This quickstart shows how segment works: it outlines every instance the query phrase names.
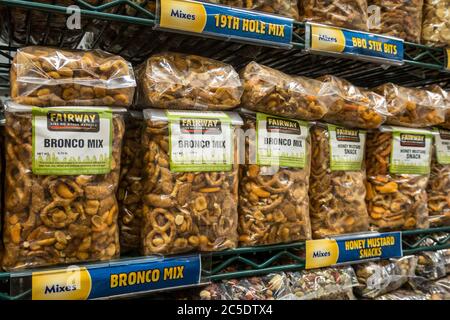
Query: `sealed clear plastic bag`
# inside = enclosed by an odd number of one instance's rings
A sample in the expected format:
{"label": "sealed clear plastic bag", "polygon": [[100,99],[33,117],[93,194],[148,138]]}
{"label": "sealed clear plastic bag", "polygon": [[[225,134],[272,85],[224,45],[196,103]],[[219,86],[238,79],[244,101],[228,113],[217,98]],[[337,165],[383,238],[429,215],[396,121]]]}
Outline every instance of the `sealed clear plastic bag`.
{"label": "sealed clear plastic bag", "polygon": [[440,251],[434,252],[423,252],[417,255],[418,259],[417,265],[415,273],[417,276],[432,280],[435,280],[446,276],[446,260],[444,254],[444,252]]}
{"label": "sealed clear plastic bag", "polygon": [[325,268],[310,270],[306,270],[298,272],[291,272],[287,273],[289,279],[290,293],[279,298],[282,300],[356,300],[352,290],[358,285],[358,282],[354,270],[349,266],[347,267],[339,267]]}
{"label": "sealed clear plastic bag", "polygon": [[432,157],[430,177],[427,188],[429,217],[430,226],[435,227],[450,225],[450,153],[448,150],[448,145],[450,145],[450,131],[439,129],[435,129],[437,134],[434,137],[434,141],[432,151]]}
{"label": "sealed clear plastic bag", "polygon": [[198,56],[178,53],[160,53],[152,56],[137,68],[136,72],[139,85],[137,100],[138,107],[143,108],[148,107],[170,109],[228,110],[240,104],[243,89],[239,76],[232,66],[222,62]]}
{"label": "sealed clear plastic bag", "polygon": [[415,276],[415,271],[417,264],[417,256],[407,256],[397,259],[382,260],[378,262],[371,262],[355,265],[355,271],[359,284],[354,291],[359,295],[366,298],[374,298],[398,289],[408,282],[409,279]]}
{"label": "sealed clear plastic bag", "polygon": [[207,2],[241,8],[245,9],[250,10],[260,11],[272,14],[276,14],[291,18],[295,20],[299,20],[299,16],[298,5],[297,0],[203,0]]}
{"label": "sealed clear plastic bag", "polygon": [[448,108],[441,94],[435,93],[427,90],[415,88],[408,88],[396,85],[392,83],[387,83],[374,89],[374,91],[385,97],[389,116],[387,117],[386,124],[398,125],[408,127],[417,127],[417,128],[433,126],[442,124],[445,120],[445,116]]}
{"label": "sealed clear plastic bag", "polygon": [[255,62],[250,62],[241,72],[241,77],[243,82],[244,90],[242,98],[242,106],[248,109],[284,117],[307,120],[317,120],[322,118],[327,111],[326,96],[322,96],[321,89],[321,84],[319,81],[298,76],[291,76],[274,69],[259,64]]}
{"label": "sealed clear plastic bag", "polygon": [[86,51],[65,50],[54,48],[36,46],[22,48],[18,50],[12,63],[11,74],[11,97],[13,101],[22,104],[40,106],[117,106],[128,107],[132,102],[136,84],[131,64],[119,56],[115,56],[100,50]]}
{"label": "sealed clear plastic bag", "polygon": [[[275,117],[249,111],[243,111],[244,124],[243,128],[245,133],[249,133],[246,137],[245,163],[240,168],[239,219],[238,231],[241,245],[246,246],[262,245],[293,242],[311,238],[311,227],[309,217],[309,206],[308,193],[311,151],[308,124],[300,121]],[[280,147],[280,143],[285,145]]]}
{"label": "sealed clear plastic bag", "polygon": [[426,189],[429,178],[431,159],[432,132],[427,130],[382,126],[379,131],[369,132],[367,137],[366,150],[366,164],[367,172],[366,199],[370,220],[371,228],[375,230],[400,230],[422,228],[428,228],[429,224]]}
{"label": "sealed clear plastic bag", "polygon": [[324,118],[325,121],[353,128],[372,129],[378,128],[386,119],[387,111],[385,98],[373,92],[355,86],[343,79],[329,75],[318,78],[322,83],[321,95],[331,98],[328,105],[329,109]]}
{"label": "sealed clear plastic bag", "polygon": [[311,169],[309,195],[310,199],[310,214],[313,238],[322,238],[333,235],[366,231],[369,227],[369,222],[365,199],[366,192],[364,183],[365,179],[364,150],[366,133],[360,130],[353,130],[331,125],[318,124],[311,129],[311,140],[312,146]]}
{"label": "sealed clear plastic bag", "polygon": [[424,0],[423,14],[422,37],[422,43],[427,45],[446,46],[450,46],[450,2],[447,0]]}
{"label": "sealed clear plastic bag", "polygon": [[300,8],[305,20],[318,23],[322,23],[345,28],[364,31],[368,31],[368,7],[367,0],[337,0],[333,1],[313,0],[301,0],[300,2],[302,6]]}
{"label": "sealed clear plastic bag", "polygon": [[131,111],[124,116],[125,124],[125,132],[123,142],[121,161],[121,168],[119,184],[117,195],[119,206],[119,221],[121,249],[122,253],[138,250],[141,243],[140,238],[142,219],[142,203],[141,194],[143,189],[142,182],[142,168],[143,164],[141,137],[143,121],[143,114],[135,111]]}
{"label": "sealed clear plastic bag", "polygon": [[445,122],[439,124],[439,128],[440,127],[447,129],[450,129],[450,95],[448,91],[444,89],[437,85],[432,85],[425,88],[425,89],[438,94],[442,95],[446,107]]}
{"label": "sealed clear plastic bag", "polygon": [[420,43],[422,27],[422,18],[423,0],[392,1],[390,0],[369,0],[368,2],[369,6],[375,6],[379,7],[380,13],[379,19],[373,19],[374,21],[379,20],[379,23],[370,23],[369,26],[371,32],[393,36],[412,42]]}
{"label": "sealed clear plastic bag", "polygon": [[142,182],[143,186],[143,220],[141,232],[144,254],[167,254],[194,251],[217,251],[236,247],[238,240],[237,228],[238,220],[237,206],[238,194],[237,134],[234,129],[242,125],[242,120],[236,113],[179,111],[168,111],[148,109],[143,111],[145,120],[142,143],[144,157]]}
{"label": "sealed clear plastic bag", "polygon": [[[4,237],[5,251],[3,266],[6,270],[37,267],[59,264],[112,259],[119,256],[118,207],[115,193],[118,185],[120,166],[121,146],[124,129],[122,109],[114,112],[107,108],[91,107],[87,110],[64,107],[44,109],[46,116],[35,116],[36,109],[11,103],[6,108],[6,167]],[[102,138],[107,152],[97,158],[93,154],[93,148],[77,158],[62,158],[64,153],[45,155],[47,149],[43,149],[42,145],[64,143],[59,152],[64,152],[73,147],[76,154],[83,144],[87,145],[90,138]],[[72,174],[77,172],[97,171],[102,160],[105,165],[105,173],[81,174]],[[38,171],[43,161],[49,163],[46,168],[48,174]],[[42,131],[48,132],[47,126],[54,130],[53,136],[47,135],[44,140]],[[52,164],[65,174],[61,175],[53,172]],[[71,126],[71,131],[64,130]]]}

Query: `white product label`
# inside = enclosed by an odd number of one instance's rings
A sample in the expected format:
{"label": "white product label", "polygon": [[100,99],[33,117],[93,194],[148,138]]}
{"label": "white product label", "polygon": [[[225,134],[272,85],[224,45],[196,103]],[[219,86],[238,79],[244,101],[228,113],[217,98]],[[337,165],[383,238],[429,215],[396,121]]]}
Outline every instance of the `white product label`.
{"label": "white product label", "polygon": [[170,162],[171,170],[177,172],[214,171],[229,171],[232,169],[233,157],[233,150],[232,127],[230,119],[226,114],[217,112],[204,114],[194,113],[181,113],[167,112],[170,123]]}
{"label": "white product label", "polygon": [[61,108],[33,108],[33,150],[32,169],[34,174],[47,175],[61,175],[102,174],[109,173],[111,169],[112,117],[111,109],[100,110],[84,109],[80,108],[75,111],[71,111]]}
{"label": "white product label", "polygon": [[355,129],[349,129],[333,125],[328,125],[329,138],[330,146],[331,168],[332,171],[356,171],[361,170],[364,157],[364,153],[366,137],[366,131]]}
{"label": "white product label", "polygon": [[450,131],[441,129],[436,129],[434,130],[438,133],[435,137],[435,144],[437,161],[439,164],[446,165],[450,164]]}
{"label": "white product label", "polygon": [[270,166],[277,165],[277,166],[301,168],[305,167],[306,155],[306,139],[308,135],[308,126],[305,122],[277,117],[260,113],[257,113],[257,163],[260,165]]}

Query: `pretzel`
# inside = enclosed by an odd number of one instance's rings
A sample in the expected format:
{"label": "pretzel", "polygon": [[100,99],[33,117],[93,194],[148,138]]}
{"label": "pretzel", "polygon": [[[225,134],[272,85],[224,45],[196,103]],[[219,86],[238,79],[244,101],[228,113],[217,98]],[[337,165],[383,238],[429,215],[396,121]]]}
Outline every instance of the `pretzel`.
{"label": "pretzel", "polygon": [[371,129],[378,128],[386,119],[387,112],[385,99],[381,96],[373,92],[354,86],[346,80],[331,75],[327,75],[317,79],[323,83],[322,85],[321,94],[329,97],[330,103],[328,113],[324,116],[324,120],[332,123],[355,128]]}
{"label": "pretzel", "polygon": [[6,177],[4,241],[5,247],[3,267],[8,270],[76,262],[111,259],[119,256],[119,243],[117,223],[118,208],[115,193],[118,184],[121,146],[124,127],[122,116],[113,114],[113,131],[111,173],[101,175],[73,175],[57,176],[33,175],[32,170],[32,157],[28,150],[25,154],[23,150],[32,149],[32,113],[20,112],[6,112]]}
{"label": "pretzel", "polygon": [[297,76],[291,76],[270,68],[251,61],[241,72],[241,78],[243,79],[244,91],[242,98],[242,105],[246,108],[250,110],[263,112],[289,118],[293,118],[309,120],[317,120],[322,118],[327,111],[326,102],[325,98],[319,99],[321,84],[315,80]]}
{"label": "pretzel", "polygon": [[[256,143],[254,139],[246,138],[246,165],[241,165],[239,201],[239,223],[238,228],[240,244],[244,246],[249,246],[273,244],[311,239],[311,231],[308,206],[309,166],[310,152],[310,141],[306,138],[306,166],[302,168],[289,168],[283,167],[273,174],[267,174],[271,167],[252,164],[249,153]],[[248,115],[245,117],[244,130],[256,129],[255,119]]]}
{"label": "pretzel", "polygon": [[412,42],[420,43],[422,27],[422,12],[423,0],[396,1],[384,0],[368,0],[369,7],[374,5],[379,7],[381,12],[380,20],[380,24],[378,25],[374,23],[368,25],[371,32],[383,34],[400,38]]}
{"label": "pretzel", "polygon": [[117,194],[117,198],[119,205],[119,221],[120,231],[121,251],[124,252],[135,250],[140,247],[140,237],[142,218],[142,204],[141,193],[143,188],[142,183],[142,166],[141,143],[142,119],[130,116],[125,118],[125,124],[126,128],[124,137],[124,141],[122,150],[120,180]]}
{"label": "pretzel", "polygon": [[337,0],[333,1],[321,0],[302,0],[301,2],[304,12],[304,18],[308,21],[327,24],[345,28],[368,31],[368,13],[367,15],[368,6],[366,0]]}
{"label": "pretzel", "polygon": [[382,260],[378,262],[370,262],[363,264],[357,264],[355,268],[356,275],[358,279],[359,285],[355,288],[355,292],[360,296],[367,298],[375,298],[386,293],[396,290],[403,286],[410,278],[414,276],[418,260],[416,256],[407,256],[397,259]]}
{"label": "pretzel", "polygon": [[299,20],[299,16],[297,0],[206,0],[206,2],[214,3],[224,5],[235,7],[242,8],[249,10],[253,10],[265,12],[272,14],[277,14],[291,18],[295,20]]}
{"label": "pretzel", "polygon": [[237,202],[238,174],[236,164],[230,172],[171,172],[169,164],[169,125],[167,121],[160,121],[146,120],[142,143],[144,157],[143,168],[143,220],[141,230],[144,255],[157,253],[166,254],[185,252],[194,250],[207,251],[213,251],[236,247],[237,241]]}
{"label": "pretzel", "polygon": [[241,83],[238,75],[232,66],[210,59],[198,56],[175,53],[154,54],[136,69],[139,80],[138,103],[139,107],[153,107],[167,109],[194,109],[225,110],[235,108],[240,102],[242,91]]}
{"label": "pretzel", "polygon": [[99,50],[87,51],[71,51],[37,46],[19,49],[13,61],[11,72],[11,97],[15,102],[28,105],[43,106],[64,106],[68,105],[89,106],[97,105],[104,106],[129,106],[132,102],[135,84],[132,66],[122,58]]}
{"label": "pretzel", "polygon": [[414,88],[409,88],[398,86],[392,83],[387,83],[374,89],[374,91],[384,96],[387,102],[387,107],[389,115],[386,122],[388,124],[399,125],[409,127],[425,127],[438,125],[444,122],[448,106],[445,103],[442,95],[426,90]]}
{"label": "pretzel", "polygon": [[312,149],[310,186],[309,190],[311,223],[314,238],[323,238],[328,236],[349,233],[364,231],[368,230],[368,218],[366,205],[364,200],[365,194],[364,179],[365,181],[365,169],[358,171],[331,171],[329,133],[327,129],[321,126],[316,126],[311,129]]}
{"label": "pretzel", "polygon": [[450,3],[446,0],[424,0],[423,14],[422,37],[422,43],[427,45],[438,46],[450,46]]}
{"label": "pretzel", "polygon": [[367,137],[366,148],[367,188],[366,198],[370,219],[371,226],[376,229],[387,230],[397,230],[421,228],[428,228],[428,216],[426,186],[428,182],[428,175],[389,174],[390,157],[392,150],[392,132],[370,132]]}

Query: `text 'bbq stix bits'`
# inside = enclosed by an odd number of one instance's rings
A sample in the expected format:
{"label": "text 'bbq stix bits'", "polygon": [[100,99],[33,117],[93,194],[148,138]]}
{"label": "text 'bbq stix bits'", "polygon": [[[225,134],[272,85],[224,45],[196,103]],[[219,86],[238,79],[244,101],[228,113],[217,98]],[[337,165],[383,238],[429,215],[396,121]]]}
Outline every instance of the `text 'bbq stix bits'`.
{"label": "text 'bbq stix bits'", "polygon": [[377,131],[368,133],[366,148],[367,186],[367,203],[370,216],[371,228],[378,230],[398,230],[424,228],[429,227],[426,189],[430,174],[431,154],[431,148],[433,132],[428,130],[383,126]]}
{"label": "text 'bbq stix bits'", "polygon": [[222,62],[198,56],[178,53],[160,53],[152,56],[139,66],[136,71],[139,85],[137,99],[137,107],[144,108],[181,109],[214,110],[229,110],[240,104],[243,89],[239,76],[232,66]]}
{"label": "text 'bbq stix bits'", "polygon": [[366,132],[362,130],[350,129],[333,125],[319,124],[311,129],[312,154],[311,161],[311,170],[309,196],[310,200],[310,213],[313,236],[315,238],[323,238],[328,236],[356,232],[367,231],[369,226],[365,197],[366,192],[364,184],[365,178],[364,151]]}
{"label": "text 'bbq stix bits'", "polygon": [[336,0],[332,1],[314,0],[300,0],[301,6],[301,13],[306,21],[327,24],[340,27],[364,31],[368,31],[368,5],[366,0]]}
{"label": "text 'bbq stix bits'", "polygon": [[119,186],[117,194],[119,205],[119,221],[121,249],[122,253],[140,248],[140,238],[142,218],[142,199],[141,194],[143,189],[142,182],[142,174],[143,160],[141,139],[142,129],[144,122],[142,112],[131,111],[124,116],[125,124],[125,132],[123,140]]}
{"label": "text 'bbq stix bits'", "polygon": [[442,129],[434,128],[435,133],[432,150],[432,157],[430,177],[427,188],[429,217],[430,226],[435,227],[450,225],[450,131]]}
{"label": "text 'bbq stix bits'", "polygon": [[6,183],[4,240],[5,244],[4,269],[12,269],[87,261],[106,260],[119,256],[119,237],[117,223],[118,208],[115,194],[119,178],[121,146],[124,127],[122,116],[124,109],[116,111],[102,107],[76,108],[66,107],[37,108],[8,103],[6,111]]}
{"label": "text 'bbq stix bits'", "polygon": [[309,124],[302,121],[277,117],[245,110],[241,112],[244,119],[245,149],[245,164],[240,165],[239,218],[239,227],[240,245],[247,246],[273,244],[311,239],[311,229],[309,217],[309,206],[308,193],[311,151],[309,131]]}
{"label": "text 'bbq stix bits'", "polygon": [[85,51],[67,50],[34,46],[19,49],[13,60],[10,74],[11,78],[11,97],[13,101],[22,104],[40,106],[114,106],[127,107],[131,105],[136,85],[132,65],[122,58],[100,50]]}
{"label": "text 'bbq stix bits'", "polygon": [[244,91],[242,98],[242,106],[250,110],[271,114],[284,117],[306,120],[316,120],[320,119],[327,113],[327,96],[322,97],[321,86],[322,85],[320,81],[299,76],[293,76],[285,74],[277,70],[251,62],[240,72],[243,83]]}
{"label": "text 'bbq stix bits'", "polygon": [[378,128],[386,120],[387,112],[386,100],[380,95],[373,92],[353,85],[349,82],[343,79],[329,75],[318,78],[322,83],[320,94],[321,97],[327,97],[328,111],[323,119],[328,122],[353,128],[372,129]]}
{"label": "text 'bbq stix bits'", "polygon": [[242,124],[242,120],[236,113],[167,111],[152,109],[144,110],[145,126],[142,143],[144,156],[143,177],[143,227],[142,231],[143,253],[148,254],[160,253],[165,254],[192,251],[212,251],[235,248],[238,240],[237,229],[238,215],[237,211],[238,191],[238,152],[237,130]]}
{"label": "text 'bbq stix bits'", "polygon": [[409,127],[423,128],[431,126],[439,125],[445,122],[445,119],[448,108],[442,92],[431,91],[417,88],[409,88],[396,85],[392,83],[386,83],[374,89],[375,92],[385,97],[387,104],[388,116],[386,122],[388,124]]}
{"label": "text 'bbq stix bits'", "polygon": [[369,27],[371,32],[397,37],[410,42],[420,43],[422,28],[422,18],[423,0],[394,1],[390,0],[369,0],[368,3],[370,8],[376,8],[372,11],[375,16],[370,19]]}

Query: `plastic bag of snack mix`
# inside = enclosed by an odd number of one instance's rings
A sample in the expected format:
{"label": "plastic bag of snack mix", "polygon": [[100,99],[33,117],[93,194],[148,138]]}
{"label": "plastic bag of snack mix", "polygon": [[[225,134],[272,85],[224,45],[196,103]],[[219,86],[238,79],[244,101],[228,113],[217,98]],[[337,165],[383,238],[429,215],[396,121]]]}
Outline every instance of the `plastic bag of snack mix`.
{"label": "plastic bag of snack mix", "polygon": [[306,122],[242,110],[241,114],[244,119],[244,128],[246,146],[245,159],[245,164],[240,166],[239,219],[238,231],[241,245],[246,246],[274,244],[311,239],[311,227],[309,217],[309,206],[308,193],[311,151],[310,147],[309,126]]}
{"label": "plastic bag of snack mix", "polygon": [[410,278],[415,276],[415,271],[418,259],[416,256],[407,256],[397,259],[382,260],[378,262],[370,262],[362,264],[358,264],[354,266],[359,285],[355,288],[355,292],[360,296],[367,298],[373,298],[398,289],[408,282]]}
{"label": "plastic bag of snack mix", "polygon": [[422,293],[409,290],[401,289],[383,295],[376,298],[376,300],[431,300],[431,296],[427,294]]}
{"label": "plastic bag of snack mix", "polygon": [[132,65],[119,56],[113,55],[100,50],[84,51],[66,50],[36,46],[22,48],[18,50],[12,63],[11,74],[11,98],[18,103],[37,106],[117,106],[128,107],[132,102],[136,85]]}
{"label": "plastic bag of snack mix", "polygon": [[444,254],[444,252],[440,251],[433,252],[422,252],[417,255],[418,259],[417,265],[415,273],[417,276],[432,280],[436,280],[446,276],[446,260]]}
{"label": "plastic bag of snack mix", "polygon": [[233,108],[240,104],[243,90],[239,76],[232,66],[222,62],[198,56],[178,53],[160,53],[152,56],[139,66],[136,71],[139,85],[137,99],[137,104],[139,108],[187,109],[214,110],[225,110]]}
{"label": "plastic bag of snack mix", "polygon": [[327,99],[326,95],[322,93],[320,81],[299,76],[291,76],[274,69],[259,64],[255,62],[250,62],[241,72],[241,77],[243,82],[244,90],[242,98],[242,106],[250,110],[257,111],[284,117],[307,120],[317,120],[322,118],[327,111]]}
{"label": "plastic bag of snack mix", "polygon": [[386,101],[383,97],[371,91],[357,87],[345,80],[331,75],[327,75],[317,79],[323,82],[321,92],[322,96],[330,97],[329,109],[324,117],[324,121],[354,128],[371,129],[378,128],[386,119],[387,112]]}
{"label": "plastic bag of snack mix", "polygon": [[450,2],[447,0],[424,0],[423,14],[422,37],[422,43],[427,45],[446,46],[450,46]]}
{"label": "plastic bag of snack mix", "polygon": [[142,144],[144,157],[143,170],[143,220],[141,234],[144,254],[164,254],[184,252],[195,250],[202,251],[214,251],[237,247],[238,238],[237,230],[238,218],[237,207],[238,197],[237,130],[242,124],[242,119],[235,113],[216,112],[168,111],[148,109],[143,111],[145,120]]}
{"label": "plastic bag of snack mix", "polygon": [[141,112],[131,111],[124,116],[125,124],[125,132],[123,142],[121,161],[121,168],[119,184],[117,195],[119,206],[119,221],[121,249],[122,253],[138,250],[141,243],[140,238],[142,219],[142,204],[141,193],[143,189],[142,184],[142,161],[143,163],[141,138],[143,121],[143,116]]}
{"label": "plastic bag of snack mix", "polygon": [[385,124],[398,125],[408,127],[416,127],[418,128],[439,125],[444,123],[448,107],[445,103],[443,95],[422,89],[412,88],[408,88],[396,85],[392,83],[387,83],[374,89],[374,91],[385,97],[387,102],[388,116]]}
{"label": "plastic bag of snack mix", "polygon": [[311,169],[309,195],[310,201],[310,214],[313,238],[322,238],[333,235],[366,231],[369,227],[369,222],[365,199],[366,192],[364,183],[365,179],[364,151],[366,136],[365,130],[349,129],[329,124],[318,124],[311,129],[311,140],[312,146]]}
{"label": "plastic bag of snack mix", "polygon": [[245,9],[250,10],[260,11],[272,14],[276,14],[291,18],[295,20],[299,20],[299,13],[297,0],[233,0],[203,0],[207,2],[241,8]]}
{"label": "plastic bag of snack mix", "polygon": [[427,188],[429,217],[431,227],[436,227],[450,225],[450,131],[442,129],[435,128],[436,135],[434,137],[434,141],[432,151],[432,157],[430,177]]}
{"label": "plastic bag of snack mix", "polygon": [[396,127],[392,126],[383,126],[377,131],[368,133],[366,145],[366,163],[367,173],[366,198],[370,220],[371,228],[375,230],[399,230],[423,228],[428,228],[429,224],[426,187],[429,179],[431,162],[431,149],[433,132],[428,130]]}
{"label": "plastic bag of snack mix", "polygon": [[439,128],[440,127],[447,129],[450,129],[450,95],[448,91],[437,85],[433,85],[425,87],[426,90],[442,95],[446,107],[445,122],[439,124]]}
{"label": "plastic bag of snack mix", "polygon": [[8,103],[6,110],[6,167],[4,236],[5,252],[3,267],[7,270],[58,264],[111,259],[119,256],[118,207],[115,193],[118,185],[120,166],[121,145],[124,129],[122,114],[126,109],[113,110],[103,107],[93,107],[85,108],[61,107],[39,108]]}
{"label": "plastic bag of snack mix", "polygon": [[345,28],[364,31],[368,31],[368,4],[366,0],[337,0],[333,1],[311,0],[301,0],[301,13],[306,21],[327,24]]}
{"label": "plastic bag of snack mix", "polygon": [[375,7],[374,14],[377,15],[374,19],[369,19],[369,28],[371,32],[393,36],[412,42],[420,43],[422,28],[422,18],[423,0],[392,1],[390,0],[368,0],[369,8]]}
{"label": "plastic bag of snack mix", "polygon": [[353,293],[353,288],[358,284],[356,276],[352,268],[350,267],[334,267],[330,268],[326,268],[287,273],[289,279],[290,293],[279,298],[282,300],[354,300],[356,299]]}

